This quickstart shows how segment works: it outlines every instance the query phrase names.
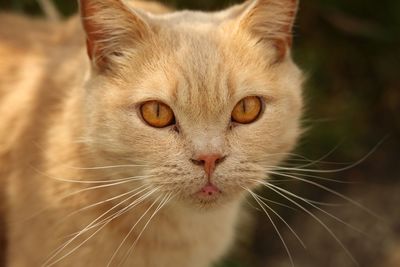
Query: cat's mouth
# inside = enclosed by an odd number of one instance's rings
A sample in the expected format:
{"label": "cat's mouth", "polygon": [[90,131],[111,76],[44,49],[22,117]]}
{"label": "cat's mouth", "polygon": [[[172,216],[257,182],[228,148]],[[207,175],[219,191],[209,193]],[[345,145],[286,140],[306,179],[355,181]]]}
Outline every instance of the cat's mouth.
{"label": "cat's mouth", "polygon": [[209,182],[199,190],[199,191],[194,194],[194,196],[202,201],[209,202],[214,201],[220,198],[223,192],[215,185],[213,183]]}

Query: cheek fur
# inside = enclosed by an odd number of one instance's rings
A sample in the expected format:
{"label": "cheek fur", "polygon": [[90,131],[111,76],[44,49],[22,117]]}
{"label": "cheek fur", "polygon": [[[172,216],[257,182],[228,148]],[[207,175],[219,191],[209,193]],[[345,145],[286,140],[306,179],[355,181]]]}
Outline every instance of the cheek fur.
{"label": "cheek fur", "polygon": [[[98,126],[93,138],[98,139],[98,143],[102,143],[102,149],[112,153],[119,158],[123,158],[128,161],[145,165],[145,173],[151,176],[146,182],[148,185],[156,187],[161,186],[164,190],[187,196],[196,192],[205,184],[206,178],[203,170],[191,164],[189,160],[193,152],[188,141],[183,138],[180,134],[168,129],[155,129],[143,123],[135,113],[128,113],[124,111],[119,113],[114,111],[104,115],[102,120],[97,121]],[[262,118],[254,124],[239,126],[225,133],[226,145],[229,152],[229,159],[216,169],[214,181],[226,193],[235,194],[242,191],[242,186],[253,188],[255,179],[260,180],[265,178],[265,169],[279,163],[292,148],[298,134],[298,129],[295,118],[288,112],[283,114],[278,107],[268,107]],[[279,120],[277,115],[280,111],[283,120]]]}
{"label": "cheek fur", "polygon": [[[299,121],[301,113],[301,98],[298,85],[292,85],[297,81],[276,82],[276,78],[266,79],[274,75],[261,77],[260,69],[256,75],[259,87],[265,86],[263,80],[275,80],[275,84],[271,85],[276,91],[270,93],[274,95],[274,101],[267,103],[261,118],[253,123],[246,125],[240,125],[229,130],[225,119],[215,119],[219,116],[225,116],[229,119],[229,110],[225,110],[227,98],[221,96],[207,97],[211,92],[203,92],[194,88],[180,89],[185,91],[185,102],[181,98],[180,106],[184,108],[174,110],[177,118],[183,118],[192,124],[183,125],[185,133],[195,139],[199,132],[204,134],[214,128],[221,132],[220,136],[224,140],[224,150],[229,158],[215,170],[214,183],[231,195],[236,195],[243,190],[242,186],[253,188],[255,179],[260,180],[265,178],[265,169],[275,166],[284,159],[293,147],[299,135]],[[129,163],[143,164],[145,173],[152,176],[145,183],[150,186],[162,186],[165,191],[174,192],[185,197],[199,190],[207,180],[203,169],[190,163],[190,159],[195,152],[191,144],[196,142],[187,139],[181,134],[168,129],[156,129],[145,124],[134,110],[128,110],[129,89],[118,90],[113,87],[114,91],[103,91],[107,97],[101,96],[97,98],[99,102],[91,106],[91,113],[92,131],[89,135],[98,145],[97,149],[109,152],[114,159],[123,160]],[[204,88],[218,88],[221,82],[219,78],[226,75],[214,75],[212,81],[202,81],[202,85],[209,84]],[[164,91],[163,97],[169,99],[166,103],[173,102],[172,97],[183,97],[180,93],[174,96]],[[223,92],[212,92],[215,96]],[[205,123],[203,127],[198,127],[201,122]],[[120,88],[128,88],[125,84]],[[241,86],[237,86],[236,90],[240,90]],[[195,87],[197,83],[192,81]],[[147,95],[141,92],[141,96]],[[190,78],[195,79],[195,75]]]}

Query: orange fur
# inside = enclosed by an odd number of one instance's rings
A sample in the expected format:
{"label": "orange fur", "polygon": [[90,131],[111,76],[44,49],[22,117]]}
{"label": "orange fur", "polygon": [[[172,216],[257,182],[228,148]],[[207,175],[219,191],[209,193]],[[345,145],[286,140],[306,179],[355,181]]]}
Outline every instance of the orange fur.
{"label": "orange fur", "polygon": [[[245,187],[255,188],[254,179],[264,179],[266,169],[279,163],[294,146],[300,133],[299,121],[302,108],[301,89],[302,75],[287,53],[277,61],[276,37],[289,36],[294,15],[278,8],[288,5],[293,6],[293,0],[267,0],[251,1],[217,13],[191,12],[187,11],[166,13],[169,9],[155,3],[131,2],[127,8],[120,1],[104,0],[82,0],[89,8],[82,5],[83,20],[87,38],[76,17],[57,25],[10,15],[0,16],[0,114],[0,174],[7,203],[8,266],[41,266],[57,247],[124,198],[112,199],[131,190],[145,188],[142,194],[160,188],[131,211],[110,222],[101,231],[73,253],[59,261],[55,266],[105,266],[132,226],[144,215],[114,258],[111,266],[123,262],[129,266],[167,267],[172,266],[206,267],[221,258],[233,243]],[[204,169],[189,162],[192,155],[215,152],[228,155],[225,161],[216,168],[213,182],[224,191],[220,198],[212,202],[202,202],[192,196],[206,183]],[[178,119],[180,132],[169,129],[155,129],[145,125],[138,115],[137,106],[146,100],[159,100],[170,106]],[[239,101],[250,94],[262,97],[266,103],[264,114],[253,124],[228,128],[232,110]],[[151,221],[128,258],[124,257],[163,198],[171,194],[175,196]],[[263,19],[290,23],[276,32],[260,32],[256,26]],[[94,228],[75,240],[47,264],[53,263],[76,247],[98,228]],[[134,176],[141,179],[104,188],[99,181],[111,181]],[[107,61],[87,60],[85,38],[89,39],[89,56],[106,57]],[[71,213],[100,201],[110,200],[69,217]],[[254,16],[271,4],[276,11]],[[92,169],[87,168],[115,165],[133,165],[123,167]],[[128,10],[136,6],[153,11]],[[94,25],[100,35],[90,34]],[[101,5],[102,9],[90,9],[91,5]],[[71,196],[64,196],[80,190],[87,190]],[[139,36],[144,26],[146,34]],[[126,202],[115,211],[127,206]],[[98,184],[85,184],[89,180]]]}

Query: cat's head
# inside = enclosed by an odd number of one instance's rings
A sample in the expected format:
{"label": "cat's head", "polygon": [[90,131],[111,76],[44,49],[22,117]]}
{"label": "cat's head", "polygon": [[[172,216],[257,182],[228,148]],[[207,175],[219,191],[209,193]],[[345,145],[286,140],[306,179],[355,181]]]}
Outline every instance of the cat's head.
{"label": "cat's head", "polygon": [[184,11],[156,16],[130,7],[119,0],[81,0],[81,11],[87,36],[88,52],[92,62],[92,76],[87,85],[88,136],[94,149],[104,158],[115,164],[140,164],[145,166],[135,169],[135,174],[147,176],[142,182],[150,188],[158,188],[160,192],[174,193],[180,201],[188,203],[217,203],[240,198],[246,188],[252,188],[266,176],[266,169],[278,164],[293,147],[300,133],[299,121],[302,109],[301,89],[302,74],[290,57],[292,28],[297,8],[297,0],[261,0],[249,1],[221,12],[209,13]]}

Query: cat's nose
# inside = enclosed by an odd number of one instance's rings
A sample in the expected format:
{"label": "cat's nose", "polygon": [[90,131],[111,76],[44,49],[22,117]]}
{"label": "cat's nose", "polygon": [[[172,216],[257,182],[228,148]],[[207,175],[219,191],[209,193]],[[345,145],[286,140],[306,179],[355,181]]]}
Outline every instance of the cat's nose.
{"label": "cat's nose", "polygon": [[222,162],[226,159],[226,156],[224,156],[220,154],[204,154],[206,155],[201,155],[197,157],[191,159],[192,163],[196,165],[203,166],[204,169],[208,177],[211,177],[217,165]]}

